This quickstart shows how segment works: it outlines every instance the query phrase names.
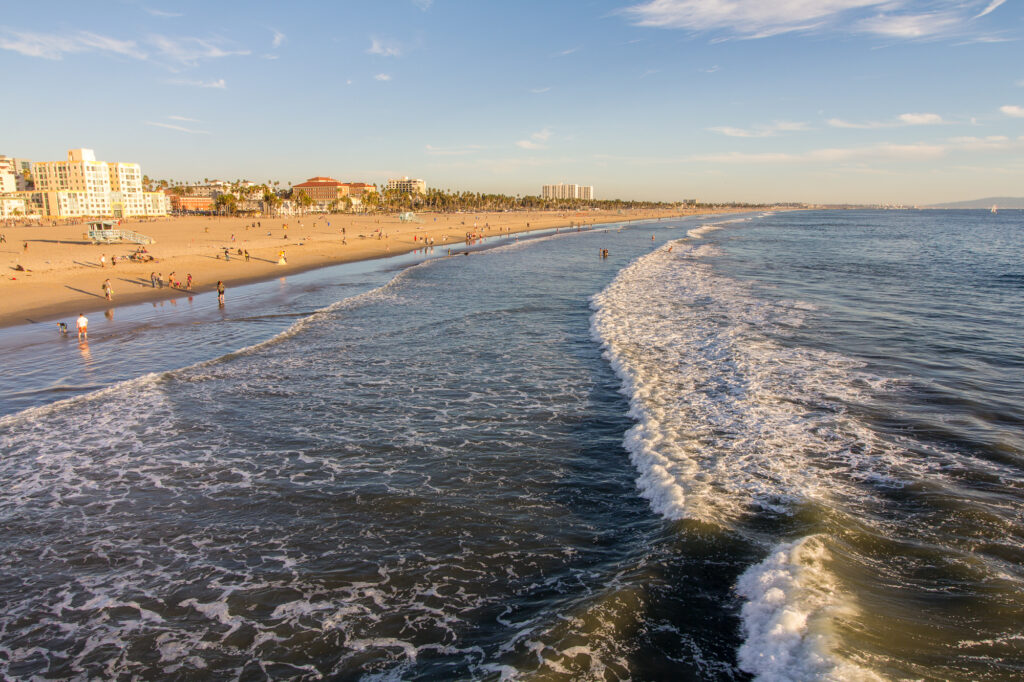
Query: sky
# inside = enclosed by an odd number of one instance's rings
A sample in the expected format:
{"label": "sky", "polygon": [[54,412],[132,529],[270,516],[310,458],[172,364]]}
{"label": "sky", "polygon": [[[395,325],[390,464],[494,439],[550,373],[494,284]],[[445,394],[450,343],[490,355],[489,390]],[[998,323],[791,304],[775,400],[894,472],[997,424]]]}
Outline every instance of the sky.
{"label": "sky", "polygon": [[542,184],[564,182],[594,186],[597,199],[924,204],[992,196],[1024,196],[1024,2],[1017,0],[483,0],[262,1],[106,0],[91,3],[2,0],[0,15],[0,84],[6,96],[0,111],[0,153],[39,161],[64,159],[68,148],[93,148],[99,160],[136,162],[152,178],[301,181],[316,175],[381,184],[389,177],[422,177],[431,188],[538,195]]}

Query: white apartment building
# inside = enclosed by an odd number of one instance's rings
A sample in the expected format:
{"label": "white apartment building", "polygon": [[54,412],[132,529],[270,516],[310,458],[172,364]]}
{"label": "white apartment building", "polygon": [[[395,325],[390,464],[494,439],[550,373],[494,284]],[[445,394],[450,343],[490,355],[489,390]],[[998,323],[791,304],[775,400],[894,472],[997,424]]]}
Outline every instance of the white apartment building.
{"label": "white apartment building", "polygon": [[25,200],[19,197],[8,197],[0,196],[0,220],[4,220],[23,217],[29,215],[29,211],[26,205]]}
{"label": "white apartment building", "polygon": [[16,170],[15,160],[9,157],[0,155],[0,194],[9,193],[17,191]]}
{"label": "white apartment building", "polygon": [[420,179],[411,179],[407,177],[399,179],[387,179],[386,190],[396,190],[402,194],[409,194],[413,195],[426,193],[426,184],[424,180]]}
{"label": "white apartment building", "polygon": [[594,200],[594,190],[593,186],[581,186],[573,184],[558,183],[560,184],[543,185],[541,197],[544,199],[569,199]]}
{"label": "white apartment building", "polygon": [[139,164],[97,161],[92,149],[74,149],[68,151],[67,161],[35,162],[32,166],[35,190],[45,195],[43,204],[47,215],[53,217],[121,217],[166,215],[169,209],[167,198],[162,192],[143,192],[142,187],[142,173]]}

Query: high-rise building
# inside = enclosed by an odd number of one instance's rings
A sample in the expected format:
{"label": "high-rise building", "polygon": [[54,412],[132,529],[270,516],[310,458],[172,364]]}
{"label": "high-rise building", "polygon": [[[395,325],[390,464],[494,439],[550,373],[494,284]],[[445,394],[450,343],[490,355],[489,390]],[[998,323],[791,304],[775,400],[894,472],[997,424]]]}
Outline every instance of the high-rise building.
{"label": "high-rise building", "polygon": [[46,215],[56,217],[84,217],[89,216],[116,217],[167,215],[168,203],[163,192],[144,192],[142,188],[142,173],[139,165],[134,163],[109,163],[96,160],[94,152],[89,149],[68,150],[67,161],[37,162],[31,165],[36,192],[43,195],[43,205]]}
{"label": "high-rise building", "polygon": [[581,186],[573,184],[562,184],[542,185],[542,198],[547,199],[569,199],[594,200],[594,190],[593,186]]}
{"label": "high-rise building", "polygon": [[424,180],[420,179],[411,179],[407,177],[399,179],[387,179],[386,190],[395,190],[402,194],[426,194],[426,184]]}

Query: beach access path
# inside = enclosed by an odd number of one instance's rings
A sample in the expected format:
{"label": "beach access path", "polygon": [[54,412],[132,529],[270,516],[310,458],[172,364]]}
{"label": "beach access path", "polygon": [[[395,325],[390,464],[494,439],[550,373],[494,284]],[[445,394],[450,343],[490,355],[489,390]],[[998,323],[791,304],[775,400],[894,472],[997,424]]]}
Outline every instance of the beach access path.
{"label": "beach access path", "polygon": [[[467,232],[487,237],[574,225],[593,225],[727,211],[691,209],[682,211],[656,210],[605,211],[567,211],[416,213],[416,222],[402,222],[396,214],[311,214],[276,218],[197,216],[123,220],[121,227],[153,238],[155,243],[144,246],[155,262],[133,262],[124,258],[140,247],[132,243],[95,244],[88,238],[86,221],[54,225],[47,221],[41,226],[0,226],[7,241],[0,243],[0,327],[45,321],[118,306],[183,296],[183,291],[167,286],[171,273],[183,286],[189,273],[193,277],[192,294],[214,290],[220,279],[229,287],[341,263],[383,257],[425,248],[432,239],[434,250],[465,247]],[[101,286],[108,277],[113,285],[113,302],[106,301]],[[154,287],[150,273],[162,274],[164,287]],[[239,250],[250,252],[248,261],[238,254]],[[279,263],[282,250],[287,264]],[[231,259],[223,258],[227,248]]]}

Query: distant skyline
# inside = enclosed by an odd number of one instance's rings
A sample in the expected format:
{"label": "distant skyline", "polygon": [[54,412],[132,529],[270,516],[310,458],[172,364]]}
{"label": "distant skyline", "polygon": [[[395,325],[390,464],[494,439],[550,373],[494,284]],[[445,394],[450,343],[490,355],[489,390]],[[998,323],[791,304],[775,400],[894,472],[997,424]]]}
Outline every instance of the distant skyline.
{"label": "distant skyline", "polygon": [[601,199],[935,203],[989,196],[1024,196],[1024,3],[1004,0],[671,0],[490,3],[470,0],[380,0],[376,2],[216,3],[119,0],[105,3],[53,2],[7,3],[0,18],[0,58],[6,102],[0,113],[0,154],[43,161],[63,159],[68,148],[92,147],[100,160],[137,162],[150,178],[300,181],[315,175],[381,183],[389,177],[415,176],[440,189],[539,195],[542,185],[568,181],[593,186]]}

